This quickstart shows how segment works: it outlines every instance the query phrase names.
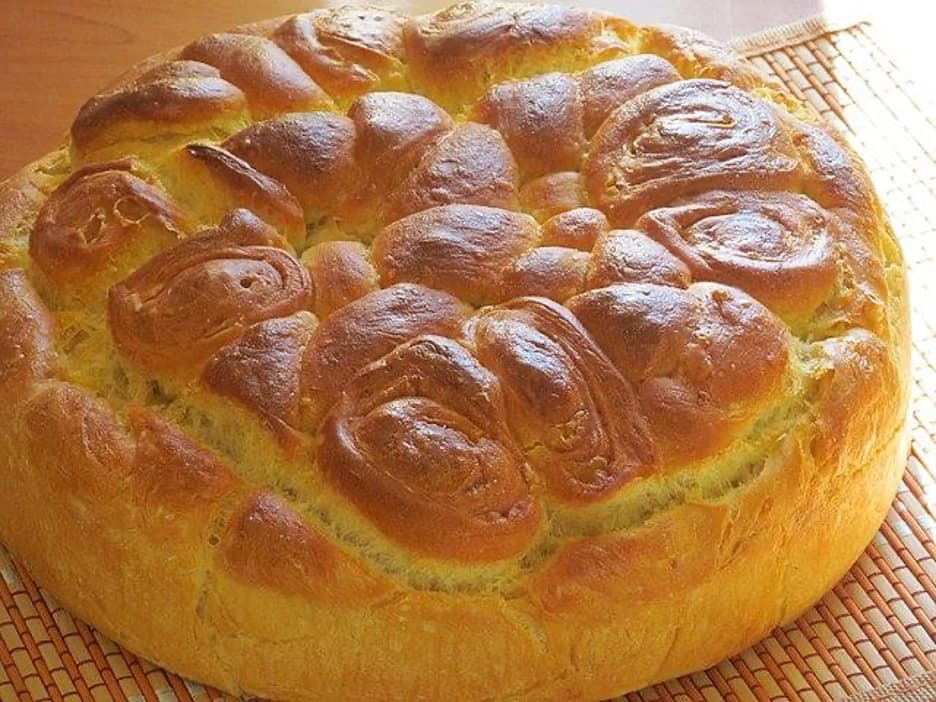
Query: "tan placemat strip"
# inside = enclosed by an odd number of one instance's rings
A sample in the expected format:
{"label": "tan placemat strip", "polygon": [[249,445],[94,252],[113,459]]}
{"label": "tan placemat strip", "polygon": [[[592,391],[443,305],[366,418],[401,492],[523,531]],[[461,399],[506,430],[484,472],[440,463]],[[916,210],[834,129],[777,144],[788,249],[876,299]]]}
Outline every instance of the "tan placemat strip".
{"label": "tan placemat strip", "polygon": [[800,44],[825,34],[846,29],[855,26],[859,22],[833,22],[821,15],[815,15],[790,24],[769,28],[757,33],[736,39],[731,41],[731,46],[741,54],[748,57],[773,51],[779,48]]}
{"label": "tan placemat strip", "polygon": [[933,702],[936,698],[936,672],[931,672],[901,681],[882,688],[849,698],[848,702]]}

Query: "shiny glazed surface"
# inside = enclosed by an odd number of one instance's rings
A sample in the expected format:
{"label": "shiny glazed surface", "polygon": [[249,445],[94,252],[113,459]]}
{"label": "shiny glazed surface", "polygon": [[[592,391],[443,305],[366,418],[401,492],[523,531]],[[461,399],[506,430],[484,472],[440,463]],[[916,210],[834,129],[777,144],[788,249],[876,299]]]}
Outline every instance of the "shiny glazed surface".
{"label": "shiny glazed surface", "polygon": [[[667,664],[589,687],[599,654],[578,678],[550,652],[589,632],[580,590],[610,591],[639,582],[691,589],[715,581],[705,553],[722,553],[746,511],[723,505],[758,493],[761,476],[802,449],[820,477],[839,484],[835,465],[855,442],[876,458],[899,431],[904,404],[905,304],[900,256],[858,158],[810,112],[717,43],[682,29],[641,27],[598,13],[564,7],[467,4],[412,19],[378,7],[322,10],[208,36],[133,69],[81,108],[66,146],[4,192],[0,255],[0,392],[9,400],[10,452],[54,484],[89,527],[128,512],[128,528],[145,546],[113,545],[114,553],[167,549],[184,553],[154,612],[196,619],[192,635],[175,632],[184,668],[223,687],[305,699],[299,687],[239,660],[238,636],[263,642],[251,617],[285,596],[351,619],[326,636],[355,636],[358,611],[426,598],[424,616],[400,635],[416,637],[436,606],[484,632],[483,619],[513,605],[504,645],[542,646],[529,675],[563,674],[586,696],[651,681]],[[813,488],[805,477],[752,512],[750,533],[782,533],[772,548],[788,549],[786,519],[812,516]],[[157,658],[172,657],[154,640],[157,623],[134,624],[101,609],[94,595],[74,595],[74,606]],[[786,604],[739,622],[721,655],[789,614]],[[456,680],[493,675],[483,652]],[[679,515],[692,506],[721,515],[726,527]],[[33,549],[14,523],[0,532],[20,550]],[[244,586],[263,602],[222,603]],[[886,496],[890,477],[862,478]],[[687,565],[668,555],[676,543],[692,557]],[[758,538],[740,538],[727,562]],[[337,666],[312,659],[311,671]],[[803,585],[803,601],[822,593]]]}

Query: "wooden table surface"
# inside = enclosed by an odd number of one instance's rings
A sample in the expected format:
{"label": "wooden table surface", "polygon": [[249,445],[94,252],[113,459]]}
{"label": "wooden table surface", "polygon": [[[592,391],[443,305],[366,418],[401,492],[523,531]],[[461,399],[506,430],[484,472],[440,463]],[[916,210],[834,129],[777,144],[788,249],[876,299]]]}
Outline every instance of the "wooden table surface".
{"label": "wooden table surface", "polygon": [[[316,0],[269,0],[265,2],[168,0],[157,3],[139,0],[0,0],[0,181],[57,145],[83,101],[127,68],[147,56],[187,42],[201,35],[247,22],[308,9]],[[855,2],[847,0],[787,0],[772,2],[757,0],[582,0],[582,4],[616,12],[641,23],[667,22],[691,26],[725,40],[829,10],[856,12]],[[890,0],[883,16],[885,21],[931,3],[908,0]],[[440,0],[408,0],[389,4],[411,11],[427,11],[449,4]],[[882,2],[864,12],[881,11]]]}

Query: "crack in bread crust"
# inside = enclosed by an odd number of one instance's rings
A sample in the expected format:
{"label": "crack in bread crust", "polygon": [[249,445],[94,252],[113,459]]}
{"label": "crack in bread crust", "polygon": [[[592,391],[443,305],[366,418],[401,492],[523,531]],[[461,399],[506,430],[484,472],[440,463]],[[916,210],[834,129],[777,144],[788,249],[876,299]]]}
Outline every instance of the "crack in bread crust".
{"label": "crack in bread crust", "polygon": [[[576,8],[470,2],[418,18],[375,7],[320,10],[215,34],[142,63],[81,108],[66,145],[0,186],[0,478],[0,535],[61,601],[135,651],[223,689],[288,699],[446,699],[457,688],[469,699],[603,698],[705,665],[735,651],[811,603],[843,572],[876,528],[894,492],[905,439],[909,342],[905,267],[861,161],[815,113],[719,44],[685,29],[646,26]],[[22,520],[23,504],[44,516],[34,530]]]}

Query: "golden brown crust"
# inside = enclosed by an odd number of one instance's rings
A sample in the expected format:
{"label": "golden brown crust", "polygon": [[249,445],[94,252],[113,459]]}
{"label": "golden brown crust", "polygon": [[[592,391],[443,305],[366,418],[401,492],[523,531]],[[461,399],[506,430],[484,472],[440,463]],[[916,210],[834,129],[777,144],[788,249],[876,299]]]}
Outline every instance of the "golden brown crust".
{"label": "golden brown crust", "polygon": [[97,148],[109,146],[123,139],[144,138],[151,135],[194,132],[218,122],[238,117],[247,109],[246,97],[242,91],[224,79],[216,68],[197,61],[177,60],[160,64],[129,81],[91,99],[81,109],[71,128],[72,140],[79,153],[85,153]]}
{"label": "golden brown crust", "polygon": [[180,58],[204,63],[216,67],[223,78],[240,87],[244,92],[252,109],[260,115],[290,111],[312,110],[326,108],[332,104],[329,96],[278,46],[266,38],[237,33],[222,33],[207,36],[190,44],[181,51]]}
{"label": "golden brown crust", "polygon": [[300,411],[299,380],[304,352],[317,322],[315,316],[302,310],[288,317],[276,318],[260,322],[247,329],[241,338],[218,350],[205,367],[201,381],[214,392],[238,401],[259,414],[287,441],[299,438],[293,427],[298,427]]}
{"label": "golden brown crust", "polygon": [[90,396],[77,386],[61,383],[54,383],[43,387],[29,402],[21,418],[25,434],[26,453],[32,466],[42,471],[54,485],[65,492],[90,501],[112,497],[119,492],[131,470],[133,448],[129,438],[121,430],[111,410],[101,401]]}
{"label": "golden brown crust", "polygon": [[328,112],[307,112],[287,115],[260,122],[233,136],[224,143],[224,148],[243,159],[262,172],[284,184],[312,216],[334,210],[349,194],[357,177],[354,160],[355,136],[354,125],[350,119]]}
{"label": "golden brown crust", "polygon": [[712,454],[729,444],[737,428],[758,414],[765,403],[775,400],[785,375],[790,354],[786,330],[770,312],[738,289],[709,284],[696,284],[686,290],[643,283],[613,286],[587,292],[569,301],[569,306],[619,370],[639,388],[641,402],[666,463],[696,460]]}
{"label": "golden brown crust", "polygon": [[209,216],[213,220],[219,220],[229,211],[243,205],[284,235],[291,244],[297,245],[303,242],[306,235],[304,213],[301,204],[284,185],[272,178],[257,171],[248,163],[224,149],[209,144],[193,143],[181,150],[187,160],[183,168],[197,178],[203,189],[207,179],[216,182],[223,193],[219,203],[213,207]]}
{"label": "golden brown crust", "polygon": [[377,600],[391,590],[390,586],[334,547],[332,543],[314,530],[282,500],[270,492],[260,492],[247,499],[229,519],[225,533],[220,537],[219,558],[226,573],[253,586],[265,586],[287,596],[344,604]]}
{"label": "golden brown crust", "polygon": [[218,456],[193,443],[181,432],[153,412],[135,407],[128,415],[128,422],[136,441],[132,467],[134,478],[145,497],[141,506],[144,511],[164,509],[185,512],[201,508],[206,503],[211,504],[232,491],[239,485],[239,480]]}
{"label": "golden brown crust", "polygon": [[115,264],[115,260],[136,248],[150,248],[141,244],[140,239],[148,238],[154,246],[164,246],[174,241],[186,228],[186,218],[178,206],[159,189],[133,174],[131,161],[118,161],[80,168],[50,195],[39,212],[29,240],[30,256],[44,274],[59,284],[80,279],[82,283]]}
{"label": "golden brown crust", "polygon": [[540,222],[567,211],[585,207],[588,203],[585,196],[583,179],[580,173],[567,171],[547,175],[533,180],[524,185],[520,193],[520,200],[524,211],[532,215]]}
{"label": "golden brown crust", "polygon": [[27,400],[32,384],[50,375],[55,363],[54,342],[54,322],[50,313],[34,291],[23,269],[9,269],[0,272],[0,387],[5,396],[16,402]]}
{"label": "golden brown crust", "polygon": [[586,270],[591,259],[587,253],[574,249],[557,246],[543,246],[535,248],[516,259],[502,274],[503,297],[507,299],[529,296],[538,296],[548,298],[561,303],[585,289]]}
{"label": "golden brown crust", "polygon": [[778,84],[771,82],[750,63],[744,60],[730,48],[706,35],[688,28],[669,25],[641,27],[638,38],[640,50],[661,56],[675,66],[683,78],[710,78],[727,82],[746,90],[768,85],[778,89]]}
{"label": "golden brown crust", "polygon": [[309,271],[315,288],[315,300],[314,309],[319,318],[325,318],[346,305],[380,288],[378,274],[370,261],[367,247],[359,242],[345,241],[327,241],[310,248],[303,255],[302,260]]}
{"label": "golden brown crust", "polygon": [[692,278],[689,268],[661,245],[640,232],[632,230],[615,230],[601,235],[595,242],[585,284],[590,288],[598,288],[620,283],[648,283],[678,287],[687,287]]}
{"label": "golden brown crust", "polygon": [[557,214],[547,219],[542,225],[542,245],[547,246],[562,246],[587,251],[591,250],[600,236],[608,231],[609,226],[606,216],[599,210],[584,207],[569,210]]}
{"label": "golden brown crust", "polygon": [[902,410],[902,397],[885,397],[886,388],[898,387],[895,363],[881,339],[863,330],[856,330],[840,337],[826,340],[820,344],[819,352],[826,362],[819,380],[818,391],[828,408],[821,416],[816,439],[810,448],[819,462],[840,460],[841,451],[846,447],[860,448],[861,458],[872,461],[873,446],[885,440],[880,434],[887,423],[881,421],[881,415]]}
{"label": "golden brown crust", "polygon": [[7,261],[9,241],[23,224],[34,220],[45,199],[45,194],[41,188],[40,180],[47,165],[58,154],[54,154],[24,168],[9,179],[0,184],[0,254]]}
{"label": "golden brown crust", "polygon": [[[767,634],[776,621],[788,621],[813,604],[815,593],[827,590],[860,554],[884,517],[902,475],[909,439],[902,427],[856,463],[845,453],[820,458],[812,449],[813,440],[836,436],[832,427],[810,426],[806,419],[778,447],[746,488],[725,500],[684,505],[650,518],[643,526],[624,535],[574,541],[564,547],[549,566],[531,580],[531,594],[550,631],[559,631],[582,618],[591,624],[592,639],[579,640],[578,654],[587,649],[590,660],[612,664],[621,649],[606,646],[627,641],[610,622],[626,617],[628,638],[639,632],[640,640],[652,645],[630,648],[642,670],[651,670],[653,679],[663,680],[718,661],[721,654],[712,649],[742,648]],[[870,374],[858,373],[863,382],[849,383],[863,363],[859,356],[836,349],[820,352],[828,377],[841,381],[834,394],[817,393],[815,409],[825,414],[833,402],[865,408],[876,399],[881,376],[869,385]],[[878,406],[873,418],[891,427],[907,411],[902,399],[893,398]],[[710,607],[716,619],[702,630],[695,626],[682,626],[674,611],[695,612],[701,606]],[[595,678],[579,694],[588,699],[606,698],[619,688]],[[747,628],[739,633],[722,626],[738,611],[745,612]],[[852,435],[837,448],[865,451],[866,438]],[[636,674],[624,683],[627,688],[641,685],[644,675]],[[828,570],[815,566],[829,557],[838,561]],[[700,538],[718,548],[702,550],[694,546]]]}
{"label": "golden brown crust", "polygon": [[656,463],[655,450],[646,424],[639,411],[633,388],[615,369],[573,315],[564,308],[541,298],[521,298],[485,313],[473,327],[478,356],[505,384],[513,429],[523,445],[533,447],[527,454],[532,467],[545,478],[547,489],[562,500],[587,502],[602,499],[629,481],[650,473]]}
{"label": "golden brown crust", "polygon": [[287,700],[600,699],[717,662],[804,610],[844,572],[877,528],[897,487],[906,446],[909,352],[908,307],[902,257],[860,160],[817,115],[716,42],[680,28],[643,28],[607,15],[569,8],[472,2],[412,20],[379,8],[324,9],[238,28],[149,59],[84,106],[66,145],[0,187],[0,538],[64,605],[137,653],[225,690]]}
{"label": "golden brown crust", "polygon": [[507,428],[503,401],[497,379],[456,342],[441,337],[421,336],[396,349],[355,377],[322,427],[319,460],[326,476],[337,484],[345,496],[381,528],[417,553],[475,561],[496,560],[524,549],[538,525],[541,509],[523,480],[523,458]]}
{"label": "golden brown crust", "polygon": [[[372,220],[383,221],[382,211],[387,201],[387,194],[393,192],[407,177],[430,147],[451,130],[454,124],[450,116],[431,100],[419,95],[400,92],[375,92],[361,96],[353,102],[348,112],[356,130],[355,156],[362,175],[363,183],[356,194],[341,211],[340,216],[352,227],[370,228]],[[407,196],[407,192],[401,189],[401,196]]]}
{"label": "golden brown crust", "polygon": [[411,284],[400,284],[378,290],[344,307],[320,325],[307,346],[302,372],[302,392],[307,416],[315,425],[330,408],[345,385],[364,367],[386,355],[400,344],[422,334],[455,335],[468,315],[468,308],[456,298],[443,292]]}
{"label": "golden brown crust", "polygon": [[282,48],[320,85],[334,97],[343,101],[371,90],[388,87],[397,87],[402,81],[404,52],[402,42],[402,29],[404,18],[391,10],[369,7],[344,7],[329,11],[316,11],[303,15],[297,15],[280,24],[271,38]]}
{"label": "golden brown crust", "polygon": [[580,87],[583,103],[585,133],[590,138],[594,135],[609,116],[621,105],[633,98],[655,87],[677,81],[680,77],[675,68],[666,60],[654,54],[642,54],[601,63],[583,72],[580,77]]}
{"label": "golden brown crust", "polygon": [[738,193],[713,191],[675,207],[651,211],[640,219],[637,225],[684,260],[695,279],[716,281],[744,289],[770,308],[783,314],[808,314],[826,299],[834,285],[837,272],[833,249],[837,223],[833,215],[825,213],[808,198],[787,193]]}
{"label": "golden brown crust", "polygon": [[456,203],[482,205],[514,210],[517,205],[517,169],[514,159],[503,138],[498,132],[483,125],[468,123],[457,127],[427,150],[419,163],[397,187],[389,200],[383,219],[387,222],[393,222],[411,214],[439,206]]}
{"label": "golden brown crust", "polygon": [[589,195],[595,203],[606,209],[611,222],[619,226],[631,226],[639,213],[684,195],[716,188],[742,187],[750,181],[762,188],[779,189],[793,185],[798,161],[793,140],[770,105],[729,84],[710,80],[685,80],[663,85],[640,95],[626,103],[607,120],[595,136],[584,170]]}
{"label": "golden brown crust", "polygon": [[[244,209],[222,222],[218,229],[189,239],[157,255],[127,278],[111,288],[108,299],[109,323],[115,342],[122,352],[151,368],[196,363],[242,333],[245,327],[260,320],[289,314],[307,306],[311,295],[311,284],[307,272],[295,258],[277,246],[280,240],[277,233]],[[211,314],[204,314],[206,304]]]}
{"label": "golden brown crust", "polygon": [[585,144],[582,98],[579,94],[578,83],[568,74],[550,73],[523,81],[503,83],[492,88],[474,109],[474,114],[479,121],[489,123],[502,134],[517,160],[523,180],[529,180],[548,173],[578,169]]}
{"label": "golden brown crust", "polygon": [[502,300],[504,295],[501,285],[503,269],[539,241],[539,229],[534,220],[528,216],[502,209],[459,204],[434,208],[406,217],[383,229],[374,241],[373,250],[375,265],[385,286],[405,281],[413,281],[451,293],[473,304],[488,304]]}
{"label": "golden brown crust", "polygon": [[[413,18],[404,26],[404,39],[411,76],[415,85],[443,106],[465,104],[479,97],[489,85],[520,75],[542,72],[535,67],[564,60],[571,67],[587,57],[574,56],[579,52],[592,50],[597,54],[608,47],[595,42],[602,30],[601,18],[595,13],[580,9],[556,6],[510,5],[495,3],[463,3],[425,17]],[[553,67],[562,70],[565,65]]]}

